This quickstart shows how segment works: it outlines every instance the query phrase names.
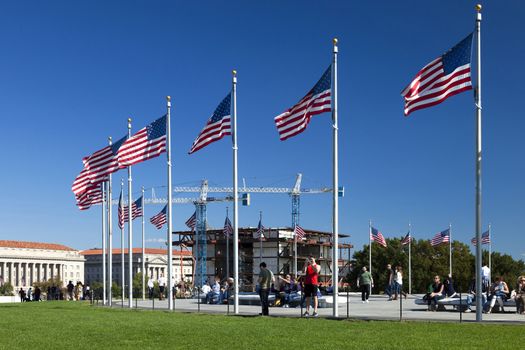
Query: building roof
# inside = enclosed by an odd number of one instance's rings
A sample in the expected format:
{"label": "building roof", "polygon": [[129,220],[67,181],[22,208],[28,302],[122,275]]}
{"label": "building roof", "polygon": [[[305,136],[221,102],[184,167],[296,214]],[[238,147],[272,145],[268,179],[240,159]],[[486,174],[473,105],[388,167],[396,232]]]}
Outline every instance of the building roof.
{"label": "building roof", "polygon": [[72,251],[76,251],[76,249],[71,248],[64,245],[58,244],[48,243],[32,242],[18,241],[4,240],[0,240],[0,247],[13,248],[30,249],[53,250]]}
{"label": "building roof", "polygon": [[[145,248],[145,253],[148,254],[167,255],[167,249],[149,248]],[[102,255],[102,249],[91,249],[85,250],[80,252],[80,254],[85,255]],[[190,251],[173,250],[173,255],[177,255],[177,256],[181,255],[190,256],[192,255]],[[133,248],[132,251],[133,254],[142,254],[142,248]],[[121,248],[117,248],[112,251],[113,255],[121,254]],[[128,254],[129,249],[124,249],[124,254]]]}

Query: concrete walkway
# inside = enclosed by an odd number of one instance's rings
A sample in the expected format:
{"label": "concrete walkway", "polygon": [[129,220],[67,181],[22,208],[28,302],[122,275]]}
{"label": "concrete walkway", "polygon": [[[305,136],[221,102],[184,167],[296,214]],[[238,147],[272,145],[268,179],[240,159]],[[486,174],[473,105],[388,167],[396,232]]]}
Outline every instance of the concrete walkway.
{"label": "concrete walkway", "polygon": [[[400,320],[400,301],[388,301],[387,296],[377,295],[372,295],[368,303],[362,303],[358,293],[349,293],[349,303],[339,303],[339,318],[347,318],[347,310],[349,318],[365,320]],[[460,322],[460,313],[447,306],[447,311],[433,312],[426,311],[426,307],[414,304],[416,299],[422,296],[410,296],[402,301],[402,320],[433,321]],[[198,303],[196,299],[176,299],[175,304],[175,312],[200,312],[214,314],[228,314],[228,306],[224,304],[214,305]],[[515,307],[504,313],[483,314],[483,321],[499,323],[518,324],[525,324],[525,315],[519,315],[515,313]],[[168,307],[166,300],[160,301],[156,299],[154,303],[150,300],[139,300],[133,300],[133,308],[146,309],[153,309],[161,311],[167,311]],[[301,308],[270,307],[270,316],[301,317]],[[239,314],[245,316],[257,316],[261,310],[260,306],[239,305]],[[319,317],[332,318],[333,314],[333,308],[318,308]],[[475,322],[475,312],[461,314],[463,322]],[[113,300],[113,307],[118,308],[122,307],[120,300]],[[233,315],[233,305],[229,305],[229,312]],[[124,301],[124,308],[128,308],[128,301]]]}

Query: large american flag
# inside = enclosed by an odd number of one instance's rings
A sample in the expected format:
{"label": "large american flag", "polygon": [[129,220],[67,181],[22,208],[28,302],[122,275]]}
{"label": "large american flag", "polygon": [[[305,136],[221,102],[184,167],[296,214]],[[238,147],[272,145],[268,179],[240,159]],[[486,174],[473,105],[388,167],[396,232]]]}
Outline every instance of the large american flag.
{"label": "large american flag", "polygon": [[112,173],[117,171],[120,168],[117,160],[117,153],[119,148],[125,140],[125,136],[123,138],[117,141],[110,146],[107,146],[102,149],[95,152],[91,155],[83,158],[84,167],[73,183],[72,190],[76,196],[87,190],[89,186],[96,185],[107,180],[107,176]]}
{"label": "large american flag", "polygon": [[385,239],[383,235],[376,229],[372,227],[371,228],[370,237],[371,241],[375,242],[379,244],[384,247],[387,247],[387,244]]}
{"label": "large american flag", "polygon": [[196,210],[185,223],[185,225],[193,231],[194,229],[195,231],[196,221]]}
{"label": "large american flag", "polygon": [[121,167],[127,167],[147,160],[158,156],[162,153],[166,151],[166,114],[140,130],[134,135],[125,141],[118,150],[118,162]]}
{"label": "large american flag", "polygon": [[472,89],[471,74],[471,50],[473,33],[471,33],[458,44],[441,56],[432,61],[420,70],[410,84],[405,88],[401,94],[405,100],[404,115],[408,116],[411,112],[439,104],[449,97],[468,90]]}
{"label": "large american flag", "polygon": [[[490,244],[491,242],[490,236],[490,232],[489,231],[485,231],[487,232],[482,233],[481,238],[481,243],[484,244]],[[477,244],[477,240],[475,236],[473,239],[472,237],[471,243],[475,245]]]}
{"label": "large american flag", "polygon": [[233,228],[230,220],[229,217],[226,217],[224,225],[223,234],[224,232],[225,237],[227,237],[231,238],[233,234]]}
{"label": "large american flag", "polygon": [[213,142],[219,140],[227,135],[231,135],[231,92],[222,101],[215,110],[213,114],[208,121],[206,125],[194,141],[190,150],[189,154],[193,153]]}
{"label": "large american flag", "polygon": [[89,209],[92,205],[101,203],[103,198],[103,192],[102,194],[101,184],[96,185],[89,185],[85,191],[75,196],[76,198],[76,205],[80,210],[84,210]]}
{"label": "large american flag", "polygon": [[150,222],[158,229],[161,229],[163,225],[167,222],[166,216],[167,208],[167,204],[159,213],[150,218]]}
{"label": "large american flag", "polygon": [[296,225],[294,229],[294,235],[296,240],[302,240],[305,236],[305,232],[302,227],[301,227],[298,225]]}
{"label": "large american flag", "polygon": [[430,242],[432,246],[436,246],[441,244],[450,242],[450,228],[436,234],[431,240],[431,242]]}
{"label": "large american flag", "polygon": [[405,237],[400,241],[401,245],[406,245],[410,243],[413,239],[410,234],[410,232],[408,232]]}
{"label": "large american flag", "polygon": [[281,142],[304,131],[309,123],[312,116],[326,112],[331,111],[331,64],[316,84],[298,103],[283,113],[274,118],[275,123],[277,127]]}

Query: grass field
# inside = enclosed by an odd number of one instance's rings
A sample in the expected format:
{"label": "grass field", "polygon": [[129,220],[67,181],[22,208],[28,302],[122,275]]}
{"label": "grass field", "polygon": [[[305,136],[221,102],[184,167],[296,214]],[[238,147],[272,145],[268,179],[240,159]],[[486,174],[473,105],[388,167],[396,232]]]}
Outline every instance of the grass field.
{"label": "grass field", "polygon": [[337,321],[333,320],[266,317],[242,317],[188,313],[171,313],[163,311],[143,311],[100,308],[83,303],[63,302],[41,302],[43,303],[0,304],[0,349],[60,348],[97,349],[103,348],[166,349],[278,349],[414,349],[476,349],[495,345],[498,349],[513,348],[522,348],[525,343],[525,326],[517,325],[474,324],[410,322],[364,321]]}

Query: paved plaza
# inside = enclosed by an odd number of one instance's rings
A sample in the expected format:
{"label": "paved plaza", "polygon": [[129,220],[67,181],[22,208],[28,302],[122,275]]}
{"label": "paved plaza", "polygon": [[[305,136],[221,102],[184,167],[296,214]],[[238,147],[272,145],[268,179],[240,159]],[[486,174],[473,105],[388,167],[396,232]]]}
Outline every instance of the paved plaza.
{"label": "paved plaza", "polygon": [[[348,297],[349,301],[347,305],[345,296],[339,298],[346,301],[339,304],[339,318],[347,318],[365,320],[400,320],[400,301],[388,301],[387,297],[382,295],[372,295],[368,303],[362,304],[359,293],[349,293]],[[429,312],[424,305],[416,305],[415,300],[422,295],[414,295],[402,300],[402,319],[418,321],[437,321],[460,322],[460,313],[454,310],[451,306],[447,307],[447,311]],[[228,304],[199,304],[196,299],[176,299],[175,304],[175,312],[199,312],[213,314],[228,314]],[[483,314],[483,321],[514,324],[518,323],[525,324],[525,316],[516,314],[514,307],[502,313]],[[165,312],[168,308],[166,300],[161,301],[141,300],[133,300],[133,306],[142,309],[153,309]],[[270,307],[270,316],[293,317],[301,317],[301,308]],[[261,307],[257,305],[240,305],[239,314],[243,316],[257,316],[261,311]],[[319,317],[326,318],[332,318],[332,308],[318,308]],[[467,322],[475,321],[475,312],[461,314],[462,321]],[[113,307],[122,307],[120,300],[114,300]],[[229,305],[229,313],[233,315],[233,305]],[[129,302],[125,301],[124,308],[128,307]]]}

